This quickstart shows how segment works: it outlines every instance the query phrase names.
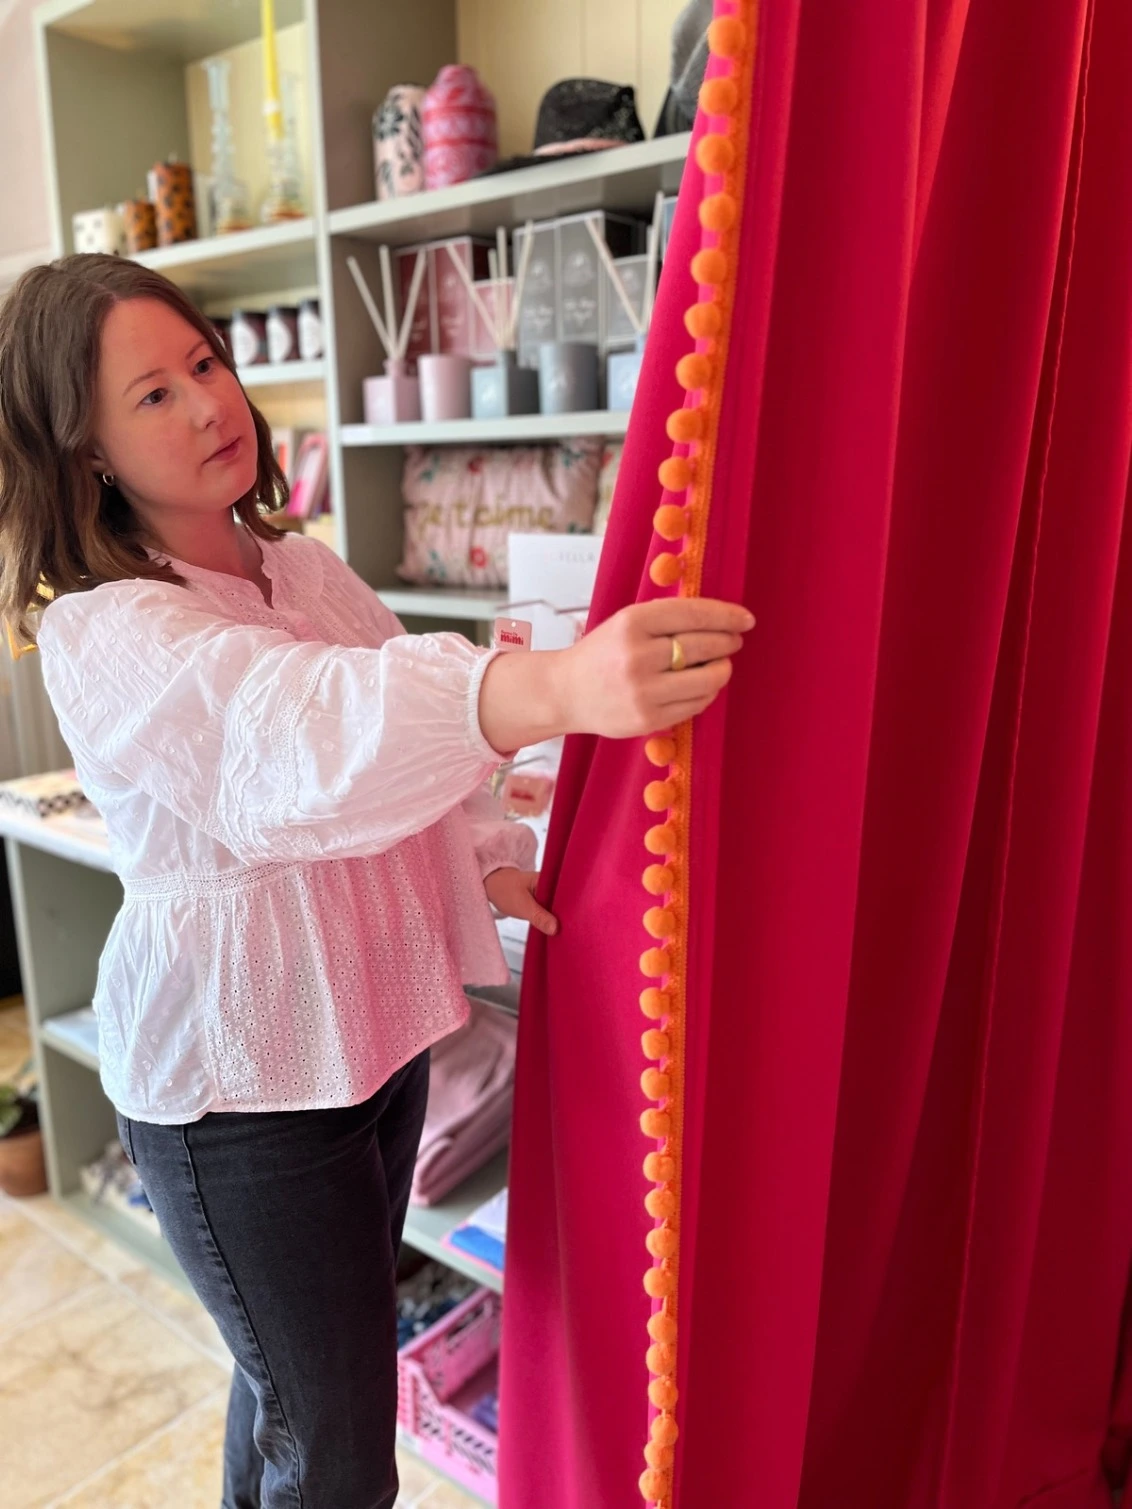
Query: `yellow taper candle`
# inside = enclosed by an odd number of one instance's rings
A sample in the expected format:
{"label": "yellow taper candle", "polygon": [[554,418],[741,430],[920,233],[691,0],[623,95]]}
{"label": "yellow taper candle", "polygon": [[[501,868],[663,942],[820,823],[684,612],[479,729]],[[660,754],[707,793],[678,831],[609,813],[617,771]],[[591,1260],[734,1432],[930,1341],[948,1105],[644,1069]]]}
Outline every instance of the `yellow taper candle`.
{"label": "yellow taper candle", "polygon": [[269,140],[277,143],[283,140],[283,124],[276,43],[274,0],[261,0],[261,23],[263,40],[264,112]]}

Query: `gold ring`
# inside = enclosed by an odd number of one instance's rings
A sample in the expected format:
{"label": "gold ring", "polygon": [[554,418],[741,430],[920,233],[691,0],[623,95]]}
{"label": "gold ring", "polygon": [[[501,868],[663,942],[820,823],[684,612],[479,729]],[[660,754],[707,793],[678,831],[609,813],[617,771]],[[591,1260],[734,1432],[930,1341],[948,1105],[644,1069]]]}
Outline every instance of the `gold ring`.
{"label": "gold ring", "polygon": [[671,660],[670,669],[674,672],[679,672],[685,670],[687,662],[682,644],[678,636],[673,636],[671,642]]}

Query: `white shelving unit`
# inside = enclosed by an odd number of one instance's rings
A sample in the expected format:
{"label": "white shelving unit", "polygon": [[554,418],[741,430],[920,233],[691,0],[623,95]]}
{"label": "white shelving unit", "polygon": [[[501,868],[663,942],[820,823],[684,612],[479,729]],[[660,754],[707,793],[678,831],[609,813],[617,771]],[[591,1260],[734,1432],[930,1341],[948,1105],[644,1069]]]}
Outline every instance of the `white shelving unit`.
{"label": "white shelving unit", "polygon": [[136,261],[163,274],[203,303],[216,296],[226,299],[253,298],[278,290],[318,285],[315,221],[309,218],[225,235],[196,240],[139,254]]}
{"label": "white shelving unit", "polygon": [[485,592],[472,589],[451,589],[407,586],[403,585],[377,587],[381,602],[399,617],[449,619],[461,622],[484,622],[495,618],[508,599],[506,592]]}
{"label": "white shelving unit", "polygon": [[557,415],[521,415],[489,420],[466,419],[434,423],[416,422],[382,427],[365,424],[343,425],[340,430],[340,444],[345,447],[402,447],[408,445],[474,445],[516,443],[530,444],[586,436],[623,437],[627,431],[629,413],[615,411],[589,411]]}
{"label": "white shelving unit", "polygon": [[291,388],[302,385],[321,385],[325,382],[326,368],[324,361],[296,361],[278,364],[265,364],[239,368],[239,376],[246,390],[258,390],[276,388]]}

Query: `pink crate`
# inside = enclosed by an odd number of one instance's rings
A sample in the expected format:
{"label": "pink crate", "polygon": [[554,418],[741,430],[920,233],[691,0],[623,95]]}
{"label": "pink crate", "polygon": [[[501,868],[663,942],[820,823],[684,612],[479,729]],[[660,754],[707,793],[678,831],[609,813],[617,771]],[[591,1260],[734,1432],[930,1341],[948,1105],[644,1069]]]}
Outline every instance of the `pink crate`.
{"label": "pink crate", "polygon": [[498,1438],[464,1412],[495,1385],[501,1331],[502,1299],[486,1288],[478,1291],[399,1353],[399,1424],[419,1454],[453,1479],[492,1504],[497,1502]]}

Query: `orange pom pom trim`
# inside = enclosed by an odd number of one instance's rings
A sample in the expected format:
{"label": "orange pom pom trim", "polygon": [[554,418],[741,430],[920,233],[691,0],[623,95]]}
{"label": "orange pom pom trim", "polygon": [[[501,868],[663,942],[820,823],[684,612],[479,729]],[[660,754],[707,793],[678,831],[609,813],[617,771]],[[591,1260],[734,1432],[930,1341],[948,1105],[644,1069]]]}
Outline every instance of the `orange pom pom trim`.
{"label": "orange pom pom trim", "polygon": [[693,339],[711,339],[718,335],[722,328],[723,320],[722,312],[717,304],[713,302],[702,301],[689,307],[684,318],[686,328]]}
{"label": "orange pom pom trim", "polygon": [[651,936],[661,940],[670,938],[675,934],[677,926],[676,914],[669,908],[655,907],[649,909],[644,918],[644,926]]}
{"label": "orange pom pom trim", "polygon": [[713,20],[709,26],[707,35],[710,50],[718,57],[733,60],[742,53],[747,35],[742,22],[736,16],[724,16]]}
{"label": "orange pom pom trim", "polygon": [[669,1376],[673,1373],[675,1366],[675,1350],[670,1344],[656,1343],[647,1350],[646,1359],[649,1370],[656,1376]]}
{"label": "orange pom pom trim", "polygon": [[672,1087],[670,1077],[657,1068],[650,1068],[645,1070],[641,1076],[641,1084],[642,1090],[647,1099],[658,1101],[664,1100]]}
{"label": "orange pom pom trim", "polygon": [[717,248],[709,248],[700,251],[692,258],[691,269],[693,277],[700,284],[713,286],[721,284],[727,276],[728,265],[726,256]]}
{"label": "orange pom pom trim", "polygon": [[666,423],[666,432],[669,439],[678,444],[690,444],[702,439],[706,429],[706,418],[701,408],[685,408],[676,410],[670,414]]}
{"label": "orange pom pom trim", "polygon": [[650,577],[654,584],[662,588],[673,587],[683,576],[684,565],[682,557],[669,553],[663,553],[654,558],[649,569]]}
{"label": "orange pom pom trim", "polygon": [[687,510],[677,505],[666,504],[657,509],[653,522],[655,532],[667,541],[673,542],[683,539],[688,532],[689,518]]}
{"label": "orange pom pom trim", "polygon": [[[647,1212],[656,1223],[645,1239],[655,1264],[644,1277],[645,1293],[661,1306],[649,1321],[650,1402],[658,1412],[644,1455],[649,1468],[640,1480],[641,1491],[657,1509],[674,1509],[672,1474],[677,1437],[675,1372],[679,1334],[681,1175],[683,1140],[689,844],[688,805],[693,748],[691,726],[684,723],[668,738],[650,743],[649,757],[668,777],[648,784],[646,803],[653,812],[663,797],[671,819],[647,830],[646,849],[664,863],[649,864],[642,877],[644,890],[659,901],[645,912],[645,926],[666,944],[643,955],[641,967],[651,974],[663,961],[662,988],[651,987],[640,995],[645,1018],[662,1024],[645,1032],[641,1046],[651,1062],[640,1076],[643,1095],[655,1103],[642,1115],[642,1126],[659,1144],[644,1160]],[[730,0],[708,33],[714,55],[734,61],[728,75],[704,81],[699,96],[704,111],[716,117],[719,129],[707,133],[696,145],[696,159],[704,174],[719,178],[697,211],[706,240],[691,260],[690,273],[711,297],[702,297],[685,313],[685,326],[699,348],[684,355],[676,366],[677,381],[700,400],[668,415],[665,431],[673,444],[693,451],[668,457],[659,471],[662,484],[670,494],[687,491],[687,499],[661,505],[652,520],[657,533],[676,547],[650,563],[650,579],[660,588],[677,588],[681,597],[699,594],[717,449],[721,390],[731,338],[744,186],[738,165],[749,138],[759,0]]]}
{"label": "orange pom pom trim", "polygon": [[[732,195],[721,192],[704,199],[699,208],[699,217],[701,225],[710,232],[721,233],[730,229],[735,224],[738,213],[737,201]],[[723,281],[720,279],[703,278],[699,281],[708,282]]]}
{"label": "orange pom pom trim", "polygon": [[653,1267],[646,1272],[644,1282],[645,1291],[648,1296],[656,1301],[660,1301],[670,1297],[675,1293],[676,1283],[674,1275],[666,1269],[659,1267]]}
{"label": "orange pom pom trim", "polygon": [[662,1030],[653,1028],[646,1031],[642,1037],[641,1042],[642,1050],[646,1058],[659,1061],[667,1056],[671,1047],[671,1041],[669,1035]]}
{"label": "orange pom pom trim", "polygon": [[678,1246],[678,1238],[675,1230],[668,1226],[658,1226],[648,1233],[646,1239],[646,1244],[651,1255],[658,1260],[664,1260],[671,1259],[676,1253]]}
{"label": "orange pom pom trim", "polygon": [[659,767],[670,765],[676,759],[676,744],[673,738],[662,736],[655,736],[647,741],[645,745],[646,756],[651,763]]}
{"label": "orange pom pom trim", "polygon": [[668,950],[654,948],[648,950],[641,956],[640,965],[641,973],[647,977],[661,978],[670,974],[672,969],[672,960]]}
{"label": "orange pom pom trim", "polygon": [[690,486],[693,476],[693,464],[686,456],[672,456],[663,461],[658,470],[658,477],[662,487],[666,490],[675,493],[684,491]]}
{"label": "orange pom pom trim", "polygon": [[[662,1221],[670,1219],[675,1216],[677,1209],[677,1202],[675,1194],[671,1190],[655,1189],[648,1193],[645,1203],[647,1212],[656,1220]],[[646,1071],[647,1074],[656,1074],[660,1071]],[[661,1074],[660,1078],[668,1078]]]}
{"label": "orange pom pom trim", "polygon": [[712,133],[702,136],[696,148],[696,160],[703,173],[721,175],[726,174],[734,167],[736,159],[736,149],[729,138],[719,133]]}
{"label": "orange pom pom trim", "polygon": [[662,1414],[653,1419],[651,1430],[651,1436],[653,1441],[662,1446],[674,1446],[679,1437],[679,1427],[674,1417],[669,1414]]}
{"label": "orange pom pom trim", "polygon": [[647,1157],[644,1164],[644,1172],[646,1179],[656,1184],[665,1183],[674,1178],[676,1174],[676,1161],[670,1155],[659,1152],[652,1152]]}
{"label": "orange pom pom trim", "polygon": [[678,361],[676,368],[676,377],[680,385],[689,391],[702,390],[712,378],[712,362],[706,354],[692,351]]}
{"label": "orange pom pom trim", "polygon": [[673,826],[669,824],[662,824],[649,829],[645,838],[645,846],[650,853],[662,856],[666,856],[674,853],[678,846],[678,836]]}
{"label": "orange pom pom trim", "polygon": [[670,1345],[676,1338],[676,1323],[672,1316],[663,1311],[661,1311],[651,1317],[648,1323],[648,1331],[651,1338],[656,1342]]}
{"label": "orange pom pom trim", "polygon": [[655,987],[649,987],[640,994],[640,1004],[643,1014],[648,1018],[654,1020],[660,1020],[669,1014],[671,1007],[671,997],[665,992]]}
{"label": "orange pom pom trim", "polygon": [[654,1503],[662,1499],[666,1494],[669,1481],[668,1475],[656,1468],[648,1468],[641,1476],[639,1480],[639,1489],[644,1500],[649,1503]]}
{"label": "orange pom pom trim", "polygon": [[699,105],[707,115],[730,115],[736,108],[739,102],[739,90],[734,78],[722,76],[704,81],[699,93]]}
{"label": "orange pom pom trim", "polygon": [[668,781],[651,781],[646,788],[644,798],[646,806],[653,812],[661,812],[671,808],[676,799],[677,791],[675,784],[669,779]]}
{"label": "orange pom pom trim", "polygon": [[668,865],[650,865],[644,873],[643,880],[644,888],[652,895],[663,895],[673,890],[675,883],[675,871]]}

